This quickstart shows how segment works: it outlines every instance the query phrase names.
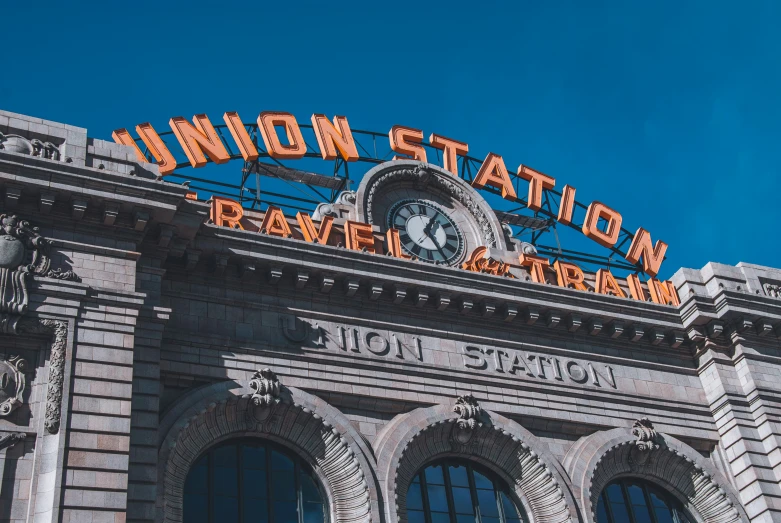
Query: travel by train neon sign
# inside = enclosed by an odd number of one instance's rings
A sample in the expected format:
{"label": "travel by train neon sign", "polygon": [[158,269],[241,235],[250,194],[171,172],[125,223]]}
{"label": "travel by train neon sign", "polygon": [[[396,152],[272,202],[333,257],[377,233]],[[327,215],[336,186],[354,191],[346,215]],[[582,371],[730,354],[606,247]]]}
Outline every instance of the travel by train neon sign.
{"label": "travel by train neon sign", "polygon": [[[233,140],[232,149],[238,150],[241,159],[249,163],[263,156],[280,160],[293,160],[312,156],[296,117],[290,113],[265,111],[258,116],[256,129],[260,139],[251,137],[247,126],[236,112],[224,112],[223,121]],[[514,173],[517,177],[528,182],[528,193],[520,199],[502,156],[489,151],[470,183],[476,189],[491,189],[507,201],[521,201],[532,211],[543,211],[543,194],[556,188],[556,178],[522,164]],[[635,299],[677,305],[678,299],[673,284],[656,280],[668,246],[658,238],[654,244],[649,232],[640,226],[632,236],[628,248],[621,252],[624,258],[649,276],[646,293],[637,275],[629,275],[625,281],[629,296]],[[170,118],[169,125],[190,166],[200,168],[209,162],[226,163],[234,157],[206,114],[198,114],[191,122],[182,117]],[[469,148],[466,142],[431,133],[426,143],[422,130],[395,124],[388,133],[388,145],[395,154],[394,159],[412,159],[428,163],[427,146],[441,152],[442,168],[458,177],[458,158],[467,156]],[[517,263],[528,269],[534,281],[545,282],[545,271],[555,271],[558,285],[622,296],[627,295],[608,270],[598,270],[593,290],[584,283],[582,271],[574,264],[557,261],[552,265],[544,258],[521,254]],[[322,160],[358,161],[361,156],[347,118],[336,115],[332,120],[323,114],[312,114],[311,126]],[[619,212],[598,201],[588,204],[579,228],[585,236],[604,247],[613,248],[618,241],[623,218]],[[177,162],[168,145],[150,123],[141,123],[134,128],[163,176],[172,174],[177,167]],[[465,269],[507,274],[508,260],[493,259],[488,252],[474,252],[464,264]],[[214,198],[213,219],[215,223],[236,226],[242,205],[224,198]],[[561,191],[555,221],[572,227],[576,189],[566,184]],[[113,131],[112,136],[117,143],[133,147],[141,161],[149,161],[128,129]],[[261,228],[270,234],[289,235],[287,223],[279,209],[268,214],[273,223]],[[366,249],[367,244],[348,240],[370,235],[356,223],[344,227],[347,247]],[[314,225],[299,216],[300,230],[309,232],[303,239],[317,242]],[[389,230],[385,252],[404,257],[400,250],[394,254],[393,233]]]}

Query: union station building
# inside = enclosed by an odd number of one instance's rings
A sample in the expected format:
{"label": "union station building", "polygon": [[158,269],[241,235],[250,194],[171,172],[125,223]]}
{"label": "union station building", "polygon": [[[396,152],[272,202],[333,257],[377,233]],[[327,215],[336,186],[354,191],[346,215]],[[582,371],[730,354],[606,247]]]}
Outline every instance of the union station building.
{"label": "union station building", "polygon": [[781,521],[781,270],[742,263],[677,270],[670,282],[584,273],[548,259],[508,233],[507,214],[495,213],[479,191],[435,163],[392,159],[363,172],[358,186],[300,216],[274,207],[243,209],[224,198],[209,199],[162,175],[158,165],[139,161],[134,147],[88,137],[86,129],[0,111],[0,369],[0,522],[154,523],[737,523]]}

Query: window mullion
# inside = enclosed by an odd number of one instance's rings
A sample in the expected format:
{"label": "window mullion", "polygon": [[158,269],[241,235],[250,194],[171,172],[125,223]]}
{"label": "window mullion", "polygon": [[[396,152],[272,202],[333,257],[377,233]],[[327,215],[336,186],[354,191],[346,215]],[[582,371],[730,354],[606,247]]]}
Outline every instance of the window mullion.
{"label": "window mullion", "polygon": [[243,473],[242,462],[243,464],[242,455],[243,444],[236,444],[237,452],[237,471],[238,487],[237,492],[238,514],[238,519],[240,523],[244,523],[243,508],[243,496],[244,490]]}
{"label": "window mullion", "polygon": [[450,518],[451,523],[456,523],[455,506],[453,498],[452,485],[450,481],[449,473],[449,469],[448,462],[444,462],[442,465],[444,481],[445,481],[446,496],[448,504],[448,510]]}
{"label": "window mullion", "polygon": [[295,475],[294,483],[296,491],[298,522],[303,523],[303,499],[302,490],[300,484],[300,464],[298,459],[294,459],[294,477]]}
{"label": "window mullion", "polygon": [[476,523],[482,523],[482,518],[479,507],[479,499],[478,499],[476,486],[471,465],[467,464],[466,466],[467,470],[467,476],[469,485],[470,495],[472,499],[473,509],[475,517]]}
{"label": "window mullion", "polygon": [[631,523],[636,523],[636,518],[634,514],[634,510],[631,501],[625,482],[623,481],[619,483],[627,510]]}
{"label": "window mullion", "polygon": [[[609,521],[607,522],[601,522],[597,521],[597,523],[618,523],[615,518],[612,512],[612,507],[608,497],[606,493],[606,487],[600,495],[600,499],[601,497],[605,508],[605,511]],[[598,509],[597,512],[598,515]]]}
{"label": "window mullion", "polygon": [[427,523],[431,523],[431,511],[428,498],[427,485],[425,479],[425,468],[418,475],[421,489],[424,512],[424,518]]}
{"label": "window mullion", "polygon": [[655,512],[655,508],[653,504],[650,496],[650,492],[648,491],[647,486],[644,484],[641,486],[651,519],[652,519],[652,523],[659,523],[656,516]]}
{"label": "window mullion", "polygon": [[214,495],[213,476],[213,458],[211,450],[207,455],[207,519],[210,523],[214,523],[214,506],[213,499]]}
{"label": "window mullion", "polygon": [[274,516],[272,491],[271,452],[268,446],[264,446],[266,466],[267,501],[267,514],[269,523],[274,523],[275,519]]}

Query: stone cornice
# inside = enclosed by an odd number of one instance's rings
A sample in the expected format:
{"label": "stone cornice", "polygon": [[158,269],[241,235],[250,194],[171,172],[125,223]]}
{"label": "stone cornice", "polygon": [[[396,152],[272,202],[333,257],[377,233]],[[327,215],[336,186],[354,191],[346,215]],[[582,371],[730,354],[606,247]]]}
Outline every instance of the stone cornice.
{"label": "stone cornice", "polygon": [[[572,332],[582,328],[593,334],[658,344],[665,342],[677,348],[683,343],[683,326],[677,309],[667,306],[523,281],[389,257],[251,232],[204,224],[193,243],[194,259],[211,259],[210,268],[214,273],[223,274],[229,263],[239,267],[251,265],[257,277],[264,277],[273,282],[279,281],[284,271],[295,273],[297,288],[329,280],[323,292],[339,292],[352,296],[387,301],[398,306],[425,306],[442,310],[452,307],[467,315],[478,315],[491,321],[514,321],[555,327],[561,324],[570,324]],[[191,271],[198,262],[187,265]],[[419,304],[420,296],[424,296],[424,304]]]}

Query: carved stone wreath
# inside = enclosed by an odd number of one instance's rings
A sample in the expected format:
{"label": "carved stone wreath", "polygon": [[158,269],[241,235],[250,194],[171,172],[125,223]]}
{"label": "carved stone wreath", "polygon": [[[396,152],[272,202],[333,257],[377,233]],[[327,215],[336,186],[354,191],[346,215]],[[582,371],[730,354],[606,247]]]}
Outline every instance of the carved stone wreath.
{"label": "carved stone wreath", "polygon": [[[476,221],[481,235],[486,246],[502,248],[504,242],[500,238],[501,230],[496,231],[488,212],[476,197],[476,193],[470,188],[461,187],[464,182],[450,174],[441,174],[432,166],[422,163],[415,165],[409,161],[401,161],[396,168],[390,167],[388,171],[373,180],[365,179],[369,185],[363,197],[363,202],[358,201],[357,211],[364,209],[363,216],[357,216],[357,220],[364,219],[373,224],[373,208],[375,199],[385,185],[405,181],[411,181],[417,184],[429,185],[444,192],[463,205]],[[359,188],[359,198],[362,193]]]}

